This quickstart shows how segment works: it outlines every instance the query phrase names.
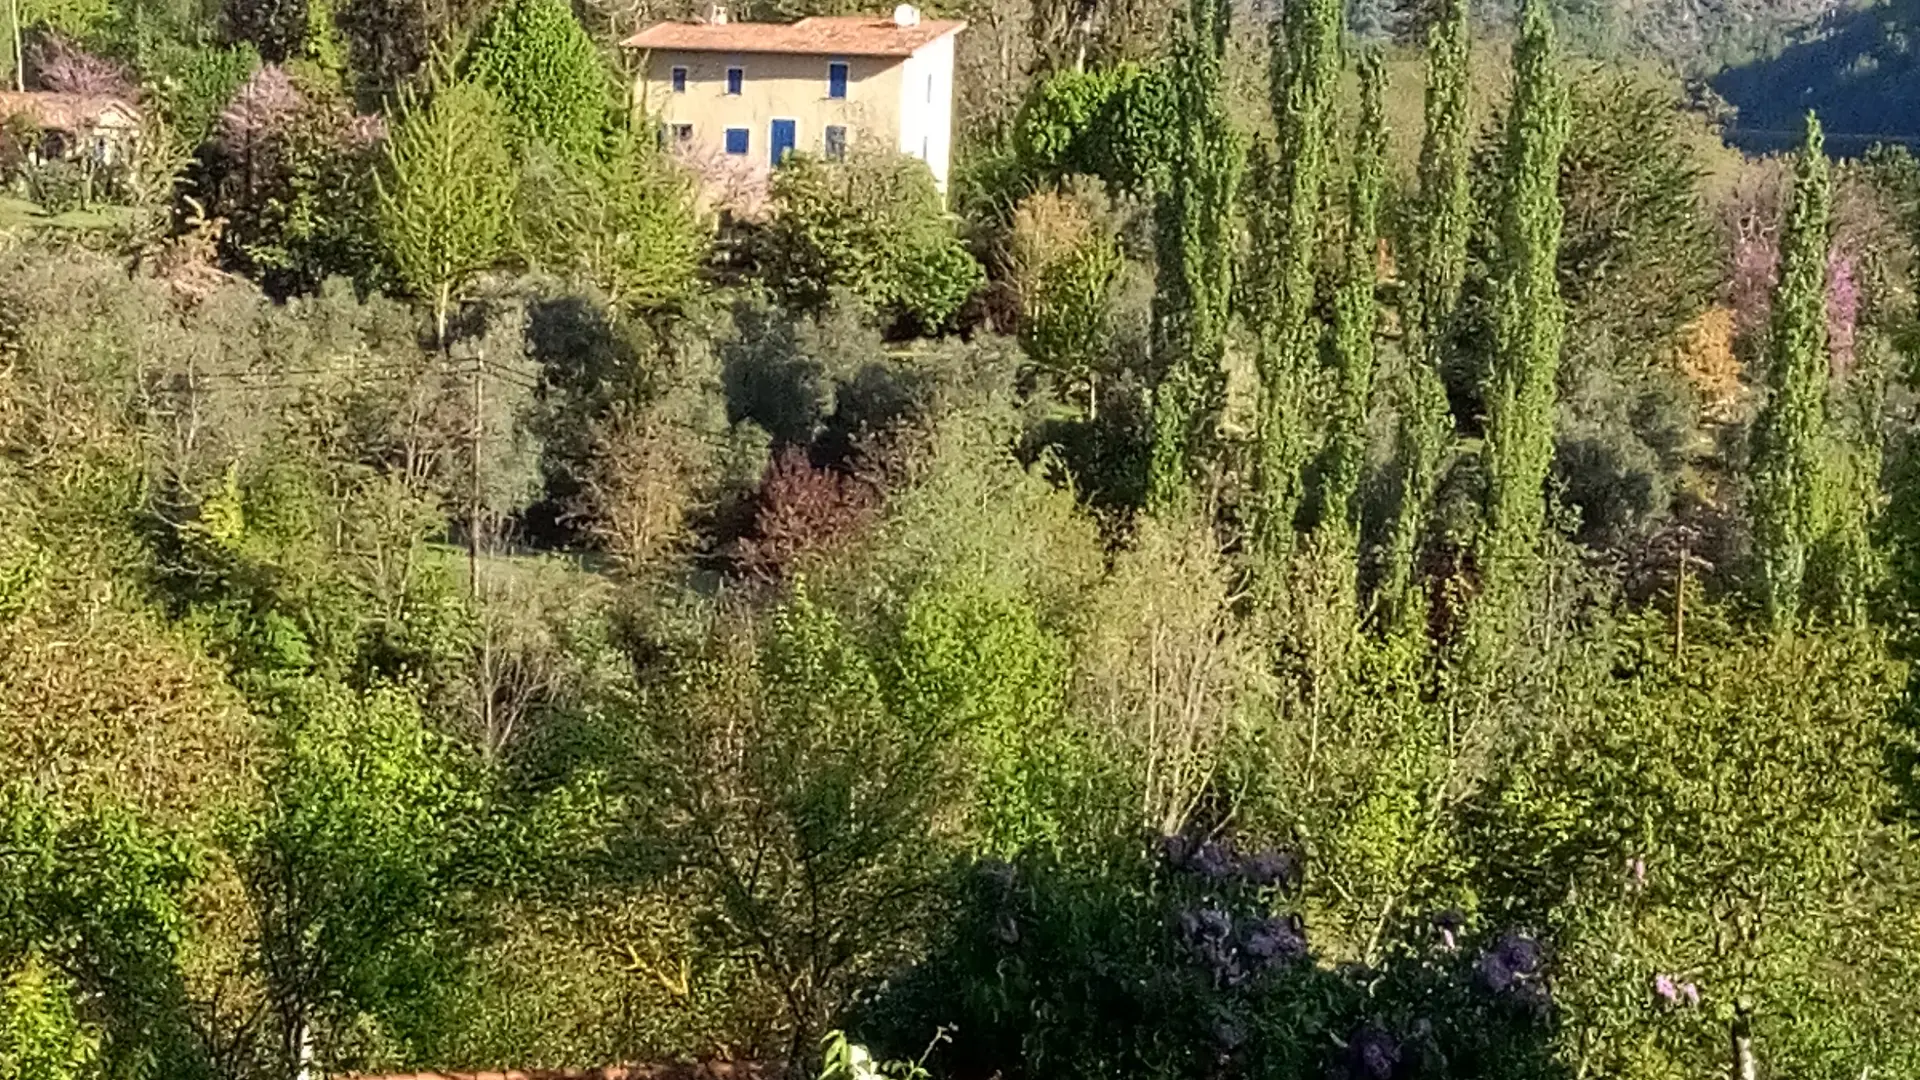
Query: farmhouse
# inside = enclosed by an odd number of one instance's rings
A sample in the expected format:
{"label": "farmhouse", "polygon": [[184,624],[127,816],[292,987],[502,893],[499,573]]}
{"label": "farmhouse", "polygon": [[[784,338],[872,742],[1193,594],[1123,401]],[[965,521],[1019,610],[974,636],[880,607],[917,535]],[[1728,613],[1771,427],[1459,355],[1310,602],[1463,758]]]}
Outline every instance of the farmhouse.
{"label": "farmhouse", "polygon": [[890,17],[809,17],[790,24],[730,22],[723,7],[711,8],[705,21],[656,23],[622,43],[645,54],[635,86],[635,106],[662,123],[662,135],[677,154],[701,164],[705,184],[763,185],[773,166],[793,151],[839,160],[858,147],[892,148],[925,161],[944,192],[950,162],[955,39],[965,22],[923,19],[917,9],[902,3]]}

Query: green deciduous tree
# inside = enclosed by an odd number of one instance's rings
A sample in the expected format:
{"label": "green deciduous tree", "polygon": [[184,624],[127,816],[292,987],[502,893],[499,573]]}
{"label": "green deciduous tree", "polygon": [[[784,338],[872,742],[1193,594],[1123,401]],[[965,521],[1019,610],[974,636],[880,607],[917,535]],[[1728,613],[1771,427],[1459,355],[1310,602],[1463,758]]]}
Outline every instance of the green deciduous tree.
{"label": "green deciduous tree", "polygon": [[438,88],[429,100],[410,109],[388,141],[386,167],[377,180],[380,236],[395,273],[414,293],[431,303],[438,340],[445,342],[448,316],[458,293],[471,276],[492,266],[507,247],[515,185],[513,166],[504,138],[503,116],[492,94],[482,86],[461,80]]}
{"label": "green deciduous tree", "polygon": [[1828,365],[1826,303],[1831,190],[1820,122],[1809,114],[1781,246],[1779,282],[1775,292],[1769,337],[1768,398],[1753,429],[1753,473],[1751,506],[1761,597],[1769,620],[1778,628],[1798,618],[1808,555],[1821,524],[1825,479],[1821,469]]}
{"label": "green deciduous tree", "polygon": [[836,289],[848,289],[887,319],[909,321],[928,333],[944,330],[984,279],[984,270],[956,234],[925,164],[904,154],[859,155],[845,163],[826,163],[801,154],[791,157],[773,176],[773,214],[759,240],[760,267],[769,284],[788,304],[805,311],[822,311]]}
{"label": "green deciduous tree", "polygon": [[1470,50],[1467,0],[1448,0],[1429,32],[1426,60],[1425,127],[1419,164],[1418,214],[1410,239],[1412,289],[1403,322],[1408,332],[1406,373],[1398,390],[1398,498],[1389,527],[1379,596],[1390,606],[1403,611],[1417,551],[1454,427],[1441,372],[1467,269],[1467,249],[1472,227],[1470,176],[1471,122],[1469,108]]}
{"label": "green deciduous tree", "polygon": [[1568,99],[1558,71],[1552,27],[1545,0],[1528,0],[1521,35],[1514,48],[1516,89],[1507,120],[1502,169],[1504,186],[1494,284],[1495,324],[1493,350],[1484,382],[1487,413],[1485,458],[1488,481],[1485,532],[1479,549],[1495,607],[1515,603],[1536,557],[1545,523],[1545,484],[1552,461],[1556,385],[1565,319],[1556,270],[1563,214],[1558,195],[1560,160],[1568,135]]}
{"label": "green deciduous tree", "polygon": [[336,1063],[343,1033],[363,1016],[377,1020],[396,1041],[430,1026],[432,1005],[450,969],[449,874],[459,855],[463,812],[471,805],[451,766],[450,750],[405,694],[388,688],[362,694],[317,679],[274,688],[272,705],[282,727],[278,759],[269,772],[269,807],[249,823],[240,843],[260,929],[258,948],[279,1030],[282,1059],[291,1075],[316,1062]]}
{"label": "green deciduous tree", "polygon": [[1087,71],[1068,68],[1054,72],[1034,87],[1014,124],[1014,148],[1028,171],[1050,178],[1076,173],[1097,176],[1119,189],[1146,193],[1163,182],[1176,126],[1174,89],[1168,75],[1160,68],[1123,63]]}
{"label": "green deciduous tree", "polygon": [[697,213],[690,184],[663,156],[625,134],[615,137],[604,157],[572,160],[541,154],[530,169],[520,191],[520,233],[529,262],[543,270],[594,284],[612,305],[641,309],[670,308],[687,298],[709,250],[709,230]]}
{"label": "green deciduous tree", "polygon": [[599,52],[565,0],[510,0],[495,10],[466,55],[463,74],[491,88],[509,119],[515,138],[522,143],[543,142],[565,157],[586,157],[601,151],[610,115],[610,81]]}
{"label": "green deciduous tree", "polygon": [[1284,18],[1273,25],[1270,111],[1277,131],[1267,187],[1258,193],[1262,202],[1255,212],[1264,216],[1256,258],[1262,266],[1249,283],[1259,337],[1260,392],[1252,531],[1255,561],[1271,590],[1294,543],[1294,518],[1301,501],[1301,472],[1309,451],[1308,384],[1317,369],[1323,326],[1313,315],[1323,196],[1328,174],[1330,119],[1341,67],[1343,8],[1340,0],[1303,0],[1285,6]]}
{"label": "green deciduous tree", "polygon": [[1231,6],[1218,0],[1193,0],[1174,46],[1174,128],[1165,186],[1156,203],[1157,289],[1153,307],[1153,350],[1162,374],[1154,392],[1152,447],[1147,487],[1147,507],[1164,510],[1182,499],[1210,444],[1225,394],[1224,363],[1232,284],[1232,208],[1243,160],[1240,144],[1229,123],[1222,80]]}

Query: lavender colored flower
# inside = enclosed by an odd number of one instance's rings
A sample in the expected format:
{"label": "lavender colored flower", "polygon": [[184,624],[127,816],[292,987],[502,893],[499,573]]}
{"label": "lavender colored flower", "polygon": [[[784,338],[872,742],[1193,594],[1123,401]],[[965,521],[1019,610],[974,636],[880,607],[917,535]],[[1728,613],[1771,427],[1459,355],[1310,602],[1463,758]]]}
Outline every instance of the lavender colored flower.
{"label": "lavender colored flower", "polygon": [[1542,956],[1539,944],[1525,934],[1509,933],[1502,936],[1493,948],[1483,955],[1477,965],[1477,972],[1484,986],[1496,992],[1504,992],[1526,979],[1537,974],[1542,965]]}
{"label": "lavender colored flower", "polygon": [[1541,952],[1538,944],[1527,936],[1511,933],[1503,936],[1495,949],[1506,967],[1516,975],[1525,976],[1535,974],[1541,965]]}
{"label": "lavender colored flower", "polygon": [[1241,927],[1241,949],[1247,957],[1264,967],[1293,962],[1306,956],[1308,949],[1303,927],[1296,918],[1265,917],[1245,921]]}
{"label": "lavender colored flower", "polygon": [[1171,834],[1160,837],[1160,848],[1161,856],[1168,866],[1177,869],[1183,868],[1191,852],[1193,846],[1189,838],[1181,834]]}
{"label": "lavender colored flower", "polygon": [[1646,878],[1646,863],[1642,857],[1635,856],[1628,859],[1627,870],[1630,881],[1637,887],[1645,884]]}
{"label": "lavender colored flower", "polygon": [[1354,1080],[1391,1080],[1400,1061],[1402,1047],[1389,1033],[1379,1028],[1369,1026],[1356,1031],[1348,1042],[1348,1075]]}
{"label": "lavender colored flower", "polygon": [[1247,1033],[1244,1027],[1231,1016],[1221,1016],[1214,1024],[1211,1033],[1216,1044],[1227,1054],[1236,1050],[1246,1042]]}
{"label": "lavender colored flower", "polygon": [[1483,955],[1476,965],[1476,971],[1480,980],[1485,987],[1497,993],[1506,991],[1513,986],[1517,976],[1499,952],[1495,951]]}
{"label": "lavender colored flower", "polygon": [[1730,290],[1738,330],[1743,336],[1764,329],[1771,312],[1772,294],[1778,278],[1779,250],[1776,237],[1770,233],[1757,233],[1743,236],[1737,241],[1734,251]]}
{"label": "lavender colored flower", "polygon": [[1656,996],[1669,1003],[1676,1002],[1678,991],[1675,983],[1669,975],[1662,973],[1656,975],[1653,982],[1653,986]]}
{"label": "lavender colored flower", "polygon": [[1278,849],[1267,849],[1243,861],[1241,868],[1242,877],[1249,884],[1260,887],[1285,886],[1297,881],[1298,871],[1297,861],[1292,853]]}
{"label": "lavender colored flower", "polygon": [[1187,865],[1192,872],[1209,881],[1221,881],[1232,875],[1238,867],[1229,841],[1215,841],[1209,840],[1201,843],[1190,856]]}
{"label": "lavender colored flower", "polygon": [[1689,1006],[1697,1007],[1700,1003],[1700,993],[1696,985],[1690,981],[1680,985],[1679,990],[1680,994],[1687,1002]]}
{"label": "lavender colored flower", "polygon": [[125,66],[86,51],[56,34],[47,34],[36,47],[31,58],[39,84],[45,91],[92,97],[110,97],[135,103],[139,97],[139,85]]}

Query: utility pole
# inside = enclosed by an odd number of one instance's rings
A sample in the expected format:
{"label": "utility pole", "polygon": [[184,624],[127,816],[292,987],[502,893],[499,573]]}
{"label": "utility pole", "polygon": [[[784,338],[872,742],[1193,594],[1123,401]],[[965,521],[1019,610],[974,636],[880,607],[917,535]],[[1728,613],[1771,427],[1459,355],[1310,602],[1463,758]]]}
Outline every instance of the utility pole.
{"label": "utility pole", "polygon": [[1674,659],[1677,666],[1681,663],[1684,649],[1685,620],[1690,554],[1690,538],[1683,536],[1680,551],[1676,575],[1674,610]]}
{"label": "utility pole", "polygon": [[479,565],[483,494],[481,456],[484,432],[484,353],[477,351],[474,360],[471,403],[473,415],[470,431],[470,474],[468,540],[469,586],[470,597],[477,600],[479,596]]}
{"label": "utility pole", "polygon": [[24,92],[23,32],[20,22],[20,7],[19,0],[9,0],[9,19],[13,50],[15,91]]}

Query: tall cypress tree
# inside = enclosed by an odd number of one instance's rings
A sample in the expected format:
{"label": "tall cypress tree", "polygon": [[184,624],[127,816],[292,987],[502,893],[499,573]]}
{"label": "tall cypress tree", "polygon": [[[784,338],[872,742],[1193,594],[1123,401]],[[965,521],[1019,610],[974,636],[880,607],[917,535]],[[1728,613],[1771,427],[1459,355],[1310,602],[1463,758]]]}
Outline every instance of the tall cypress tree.
{"label": "tall cypress tree", "polygon": [[1223,88],[1223,63],[1231,13],[1227,0],[1194,0],[1174,48],[1172,83],[1178,124],[1166,181],[1156,203],[1158,277],[1153,309],[1155,352],[1164,368],[1154,398],[1153,439],[1146,494],[1149,511],[1165,511],[1181,501],[1207,447],[1225,397],[1224,353],[1231,291],[1231,209],[1242,164],[1241,148],[1228,123]]}
{"label": "tall cypress tree", "polygon": [[1378,215],[1385,164],[1386,140],[1383,99],[1384,69],[1379,54],[1370,51],[1360,60],[1361,108],[1350,185],[1344,275],[1335,303],[1334,353],[1337,381],[1335,405],[1329,428],[1329,449],[1323,481],[1322,526],[1350,538],[1354,532],[1352,500],[1359,484],[1366,451],[1365,422],[1374,379],[1378,314],[1376,298],[1377,275]]}
{"label": "tall cypress tree", "polygon": [[1343,4],[1338,0],[1291,0],[1274,32],[1270,106],[1277,130],[1271,189],[1264,193],[1266,251],[1257,253],[1263,263],[1263,296],[1259,297],[1261,408],[1257,468],[1258,500],[1253,523],[1256,563],[1269,574],[1284,560],[1293,543],[1293,518],[1300,501],[1300,475],[1306,456],[1305,387],[1318,362],[1321,327],[1312,317],[1321,205],[1326,182],[1331,106],[1339,75]]}
{"label": "tall cypress tree", "polygon": [[1773,298],[1767,380],[1769,396],[1753,430],[1753,491],[1751,511],[1762,598],[1769,620],[1778,628],[1798,617],[1809,549],[1821,524],[1824,481],[1820,462],[1827,369],[1826,291],[1831,195],[1829,169],[1818,119],[1809,114],[1781,245],[1779,282]]}
{"label": "tall cypress tree", "polygon": [[1398,443],[1400,496],[1388,533],[1384,570],[1379,593],[1388,605],[1401,605],[1412,578],[1413,563],[1452,434],[1452,418],[1441,375],[1449,335],[1465,279],[1472,210],[1469,180],[1471,118],[1469,109],[1470,47],[1467,0],[1446,0],[1429,30],[1426,57],[1425,128],[1419,165],[1418,220],[1412,233],[1409,300],[1403,323],[1407,330],[1407,373],[1400,390]]}
{"label": "tall cypress tree", "polygon": [[1544,489],[1552,458],[1556,381],[1564,329],[1564,312],[1556,275],[1563,214],[1558,195],[1559,162],[1568,136],[1568,99],[1559,75],[1547,0],[1526,0],[1520,37],[1514,48],[1515,91],[1506,126],[1503,162],[1505,190],[1499,228],[1495,286],[1495,336],[1484,388],[1486,401],[1485,459],[1488,482],[1485,529],[1480,550],[1483,574],[1497,606],[1516,602],[1530,571],[1545,522]]}

